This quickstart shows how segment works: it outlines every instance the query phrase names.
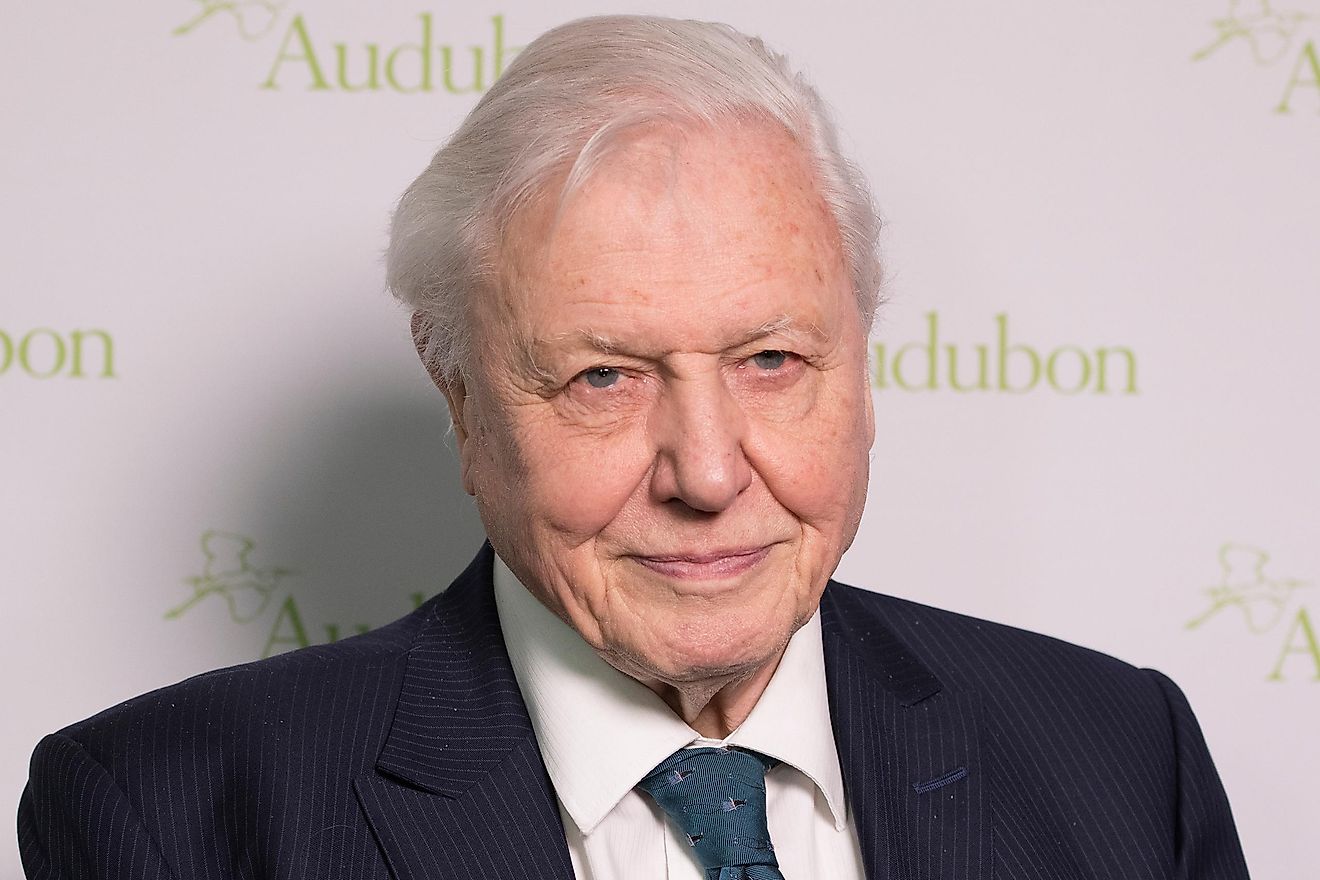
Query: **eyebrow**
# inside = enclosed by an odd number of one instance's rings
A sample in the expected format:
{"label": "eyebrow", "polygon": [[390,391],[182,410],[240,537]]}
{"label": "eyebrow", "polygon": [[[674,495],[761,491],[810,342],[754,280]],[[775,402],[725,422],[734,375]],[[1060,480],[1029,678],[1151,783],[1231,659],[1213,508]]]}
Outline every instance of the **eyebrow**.
{"label": "eyebrow", "polygon": [[[741,337],[734,339],[723,347],[727,349],[742,347],[777,333],[826,339],[828,335],[821,327],[811,322],[804,323],[788,315],[780,315],[765,322]],[[575,347],[585,348],[605,354],[614,355],[628,350],[630,346],[617,339],[589,328],[570,331],[550,337],[543,337],[532,340],[532,349],[558,345],[566,341],[576,343]]]}

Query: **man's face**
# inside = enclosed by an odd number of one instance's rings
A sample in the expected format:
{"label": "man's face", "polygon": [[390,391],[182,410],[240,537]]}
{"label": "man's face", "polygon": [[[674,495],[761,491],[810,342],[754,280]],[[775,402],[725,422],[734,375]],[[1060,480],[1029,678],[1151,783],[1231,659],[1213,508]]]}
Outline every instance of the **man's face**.
{"label": "man's face", "polygon": [[813,614],[827,579],[855,534],[865,498],[873,424],[866,374],[866,343],[832,220],[799,148],[781,130],[752,126],[717,133],[653,131],[637,135],[609,156],[558,215],[554,198],[524,209],[508,232],[501,289],[474,305],[474,361],[466,387],[450,388],[466,490],[474,494],[493,546],[527,587],[617,668],[649,683],[681,684],[741,676],[775,661],[793,632]]}

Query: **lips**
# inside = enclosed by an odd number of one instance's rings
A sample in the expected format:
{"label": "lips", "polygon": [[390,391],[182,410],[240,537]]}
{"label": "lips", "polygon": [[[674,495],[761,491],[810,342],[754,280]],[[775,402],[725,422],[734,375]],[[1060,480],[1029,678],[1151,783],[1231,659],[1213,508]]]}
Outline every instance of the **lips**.
{"label": "lips", "polygon": [[759,564],[769,555],[771,544],[748,548],[732,548],[708,552],[658,555],[633,555],[633,559],[648,569],[668,577],[687,580],[706,580],[732,577],[749,570]]}

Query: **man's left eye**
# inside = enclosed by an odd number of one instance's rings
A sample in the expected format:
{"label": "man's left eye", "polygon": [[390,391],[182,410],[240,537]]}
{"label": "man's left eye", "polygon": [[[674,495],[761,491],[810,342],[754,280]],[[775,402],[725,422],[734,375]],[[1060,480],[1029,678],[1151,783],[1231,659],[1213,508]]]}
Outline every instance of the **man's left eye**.
{"label": "man's left eye", "polygon": [[581,376],[592,388],[606,388],[615,385],[620,377],[619,371],[609,367],[602,367],[585,371]]}
{"label": "man's left eye", "polygon": [[788,353],[781,350],[766,350],[753,355],[751,359],[754,364],[764,370],[776,370],[782,367],[788,359]]}

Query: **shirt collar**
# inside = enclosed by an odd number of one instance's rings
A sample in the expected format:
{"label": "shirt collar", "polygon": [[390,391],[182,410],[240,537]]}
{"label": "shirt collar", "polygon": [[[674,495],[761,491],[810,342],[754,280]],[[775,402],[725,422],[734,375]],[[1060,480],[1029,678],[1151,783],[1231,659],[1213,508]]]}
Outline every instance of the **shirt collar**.
{"label": "shirt collar", "polygon": [[792,766],[809,778],[824,796],[839,831],[845,827],[847,815],[843,781],[831,720],[826,682],[820,613],[819,609],[792,637],[771,680],[743,724],[728,737],[727,743],[755,750]]}
{"label": "shirt collar", "polygon": [[[708,743],[648,688],[606,663],[578,634],[531,595],[497,555],[493,575],[496,603],[513,671],[523,695],[547,770],[562,805],[583,834],[589,834],[649,771],[674,752],[693,743]],[[824,796],[839,830],[845,827],[846,815],[843,782],[829,715],[819,611],[791,639],[768,686],[743,724],[724,741],[766,754],[796,768],[814,782]]]}

